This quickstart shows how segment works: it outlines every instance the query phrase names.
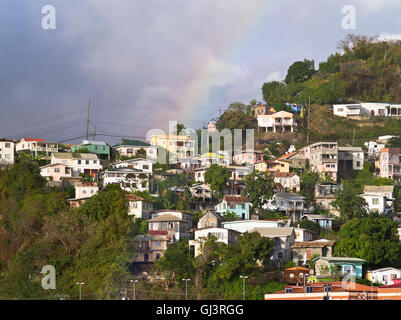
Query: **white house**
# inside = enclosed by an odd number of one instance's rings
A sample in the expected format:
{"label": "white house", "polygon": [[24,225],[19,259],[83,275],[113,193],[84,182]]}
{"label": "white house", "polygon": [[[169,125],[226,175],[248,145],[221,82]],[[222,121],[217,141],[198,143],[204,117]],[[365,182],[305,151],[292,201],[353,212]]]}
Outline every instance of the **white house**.
{"label": "white house", "polygon": [[15,155],[14,148],[15,150],[15,145],[14,141],[5,139],[0,139],[0,167],[12,164],[14,164],[15,160]]}
{"label": "white house", "polygon": [[81,182],[83,183],[79,183],[75,184],[75,197],[76,199],[87,198],[91,197],[97,193],[99,189],[98,185],[97,183],[85,182]]}
{"label": "white house", "polygon": [[296,237],[295,241],[297,242],[301,242],[312,241],[313,239],[313,232],[309,231],[309,230],[297,227],[294,228]]}
{"label": "white house", "polygon": [[268,200],[266,204],[262,205],[264,209],[273,210],[278,210],[284,212],[290,212],[288,211],[294,212],[296,211],[303,212],[305,208],[305,197],[294,194],[284,193],[276,193],[273,198]]}
{"label": "white house", "polygon": [[138,151],[143,150],[145,151],[147,160],[148,159],[155,160],[157,157],[157,147],[153,146],[152,146],[148,143],[137,140],[128,140],[130,141],[125,141],[121,143],[114,146],[113,149],[117,152],[119,156],[123,156],[130,157],[137,155]]}
{"label": "white house", "polygon": [[333,111],[334,115],[342,117],[348,117],[357,116],[361,116],[362,113],[360,104],[336,104],[338,105],[333,105]]}
{"label": "white house", "polygon": [[401,104],[379,103],[366,102],[368,103],[352,104],[333,105],[333,113],[338,116],[344,117],[357,116],[386,116],[384,117],[393,116],[401,116]]}
{"label": "white house", "polygon": [[112,165],[113,168],[132,168],[142,170],[142,172],[151,174],[153,171],[153,162],[149,160],[141,158],[137,158],[135,159],[131,159],[114,163]]}
{"label": "white house", "polygon": [[16,153],[26,153],[40,157],[41,156],[48,157],[52,154],[58,152],[59,144],[56,142],[48,142],[43,139],[35,138],[28,138],[24,137],[15,145],[16,149]]}
{"label": "white house", "polygon": [[96,154],[86,153],[53,153],[51,156],[51,164],[63,164],[72,169],[72,176],[78,176],[81,174],[89,175],[95,177],[102,169],[101,161]]}
{"label": "white house", "polygon": [[315,214],[306,214],[301,217],[301,220],[306,220],[314,222],[318,224],[319,224],[320,227],[324,229],[331,230],[332,228],[332,223],[334,219],[325,215]]}
{"label": "white house", "polygon": [[274,175],[274,182],[277,183],[281,184],[282,187],[286,190],[290,192],[296,192],[300,191],[300,178],[297,174],[293,173],[279,172],[275,172]]}
{"label": "white house", "polygon": [[126,197],[128,201],[129,206],[128,215],[135,216],[135,218],[148,219],[150,219],[151,215],[151,212],[153,212],[153,205],[152,201],[147,200],[140,197],[132,194],[127,194]]}
{"label": "white house", "polygon": [[374,270],[368,271],[367,275],[367,279],[374,283],[376,282],[380,283],[384,285],[390,285],[395,284],[394,280],[399,279],[401,279],[401,270],[391,267],[385,267],[387,268],[382,268]]}
{"label": "white house", "polygon": [[136,191],[149,191],[149,173],[144,173],[142,170],[130,168],[110,168],[105,170],[102,174],[103,180],[103,186],[105,187],[109,184],[119,184],[122,189],[129,192]]}
{"label": "white house", "polygon": [[195,257],[202,254],[202,245],[204,240],[210,235],[211,235],[217,238],[217,242],[221,242],[229,245],[238,243],[238,238],[240,233],[234,230],[217,227],[208,227],[200,229],[194,229],[194,240],[189,240],[189,246],[194,248],[194,253]]}
{"label": "white house", "polygon": [[256,228],[275,228],[284,227],[284,222],[280,220],[235,220],[237,221],[232,221],[222,222],[222,227],[228,229],[237,231],[241,233],[250,232],[254,232],[252,231]]}
{"label": "white house", "polygon": [[370,142],[366,142],[363,144],[367,147],[368,151],[368,155],[372,157],[375,157],[379,155],[380,150],[385,148],[385,144],[376,142],[374,141],[368,141]]}
{"label": "white house", "polygon": [[367,203],[369,211],[376,211],[382,214],[390,214],[394,212],[394,205],[395,199],[393,198],[393,194],[394,186],[364,186],[364,193],[360,195]]}

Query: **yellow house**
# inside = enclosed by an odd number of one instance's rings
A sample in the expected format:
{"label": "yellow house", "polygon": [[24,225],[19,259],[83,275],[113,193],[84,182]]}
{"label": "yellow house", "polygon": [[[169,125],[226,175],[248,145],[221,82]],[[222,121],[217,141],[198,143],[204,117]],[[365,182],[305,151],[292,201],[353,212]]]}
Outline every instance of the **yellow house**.
{"label": "yellow house", "polygon": [[169,152],[176,154],[182,158],[191,157],[195,154],[195,141],[191,139],[187,136],[173,135],[152,135],[150,139],[150,144],[157,147],[161,147],[165,149]]}
{"label": "yellow house", "polygon": [[281,160],[271,160],[266,162],[262,162],[255,164],[255,170],[262,172],[272,172],[289,173],[290,165],[291,164],[287,161]]}

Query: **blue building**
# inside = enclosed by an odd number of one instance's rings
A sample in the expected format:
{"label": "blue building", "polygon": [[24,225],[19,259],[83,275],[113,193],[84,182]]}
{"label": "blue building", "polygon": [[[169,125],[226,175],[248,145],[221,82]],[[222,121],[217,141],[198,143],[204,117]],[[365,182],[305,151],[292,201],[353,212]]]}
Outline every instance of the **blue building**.
{"label": "blue building", "polygon": [[227,212],[232,212],[236,214],[239,218],[245,220],[249,220],[250,218],[250,204],[251,206],[249,199],[246,197],[241,196],[237,196],[233,195],[235,196],[224,196],[222,202],[215,207],[217,213],[224,214]]}
{"label": "blue building", "polygon": [[315,274],[318,276],[323,276],[332,274],[337,272],[344,276],[347,275],[354,276],[357,278],[363,278],[363,273],[362,266],[366,261],[362,259],[349,257],[323,257],[321,256],[314,259],[315,265]]}

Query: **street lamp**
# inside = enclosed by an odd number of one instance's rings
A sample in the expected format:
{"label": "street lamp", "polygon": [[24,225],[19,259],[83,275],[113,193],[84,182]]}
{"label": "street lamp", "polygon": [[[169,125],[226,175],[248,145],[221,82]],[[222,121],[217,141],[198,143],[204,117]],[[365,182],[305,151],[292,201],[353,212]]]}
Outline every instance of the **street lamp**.
{"label": "street lamp", "polygon": [[83,300],[81,298],[81,288],[83,284],[84,286],[84,283],[82,282],[78,282],[75,284],[79,285],[79,300]]}
{"label": "street lamp", "polygon": [[130,282],[133,283],[133,300],[136,300],[136,283],[138,283],[138,280],[132,280],[131,278]]}
{"label": "street lamp", "polygon": [[190,279],[182,279],[182,281],[185,281],[186,287],[186,300],[188,300],[188,281],[190,281]]}
{"label": "street lamp", "polygon": [[240,275],[240,278],[243,279],[243,300],[245,300],[245,279],[249,278],[247,277],[249,276],[244,276]]}

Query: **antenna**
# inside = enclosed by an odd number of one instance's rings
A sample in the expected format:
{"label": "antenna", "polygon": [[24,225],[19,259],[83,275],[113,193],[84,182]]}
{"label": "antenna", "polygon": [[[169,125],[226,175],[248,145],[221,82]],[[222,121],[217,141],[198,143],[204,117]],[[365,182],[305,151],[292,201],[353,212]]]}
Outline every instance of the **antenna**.
{"label": "antenna", "polygon": [[89,119],[90,109],[90,105],[91,101],[89,96],[88,107],[87,121],[86,128],[86,138],[88,141],[89,131]]}

